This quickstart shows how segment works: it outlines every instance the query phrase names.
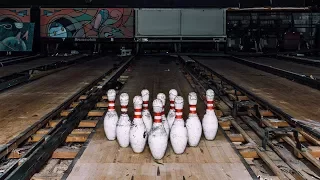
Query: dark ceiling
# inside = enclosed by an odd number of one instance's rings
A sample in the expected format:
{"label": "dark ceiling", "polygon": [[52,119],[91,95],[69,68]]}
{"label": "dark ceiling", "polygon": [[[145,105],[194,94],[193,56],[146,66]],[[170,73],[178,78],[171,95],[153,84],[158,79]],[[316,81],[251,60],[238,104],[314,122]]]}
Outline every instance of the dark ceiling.
{"label": "dark ceiling", "polygon": [[239,7],[243,8],[254,7],[264,7],[268,6],[277,7],[301,7],[313,5],[320,4],[320,0],[94,0],[90,3],[85,2],[91,0],[4,0],[0,6],[5,7],[18,7],[41,6],[64,7],[133,7],[137,8],[150,7],[159,8],[164,7],[179,8],[188,7],[190,8],[195,7],[218,7],[222,8],[229,7]]}

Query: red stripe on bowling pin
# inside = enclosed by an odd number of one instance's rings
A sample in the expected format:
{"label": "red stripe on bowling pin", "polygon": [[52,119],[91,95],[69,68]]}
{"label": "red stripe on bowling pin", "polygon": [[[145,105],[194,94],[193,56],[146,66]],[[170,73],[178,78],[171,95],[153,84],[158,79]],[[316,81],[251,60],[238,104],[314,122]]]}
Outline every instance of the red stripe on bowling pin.
{"label": "red stripe on bowling pin", "polygon": [[127,110],[127,106],[121,106],[121,112],[125,114],[126,112],[127,114],[128,108]]}
{"label": "red stripe on bowling pin", "polygon": [[162,113],[154,113],[154,123],[162,123],[162,118],[161,117]]}
{"label": "red stripe on bowling pin", "polygon": [[138,119],[142,118],[142,109],[137,109],[139,108],[135,109],[134,110],[134,118],[138,118]]}
{"label": "red stripe on bowling pin", "polygon": [[143,109],[148,109],[148,101],[143,101]]}
{"label": "red stripe on bowling pin", "polygon": [[109,101],[108,104],[108,110],[115,110],[115,101]]}
{"label": "red stripe on bowling pin", "polygon": [[182,118],[183,112],[182,114],[182,109],[175,109],[175,111],[176,117],[174,118],[178,119],[182,119],[183,117]]}
{"label": "red stripe on bowling pin", "polygon": [[214,110],[215,106],[214,108],[214,101],[208,101],[207,99],[207,110]]}
{"label": "red stripe on bowling pin", "polygon": [[189,106],[190,110],[190,114],[197,114],[196,111],[196,105],[191,105]]}

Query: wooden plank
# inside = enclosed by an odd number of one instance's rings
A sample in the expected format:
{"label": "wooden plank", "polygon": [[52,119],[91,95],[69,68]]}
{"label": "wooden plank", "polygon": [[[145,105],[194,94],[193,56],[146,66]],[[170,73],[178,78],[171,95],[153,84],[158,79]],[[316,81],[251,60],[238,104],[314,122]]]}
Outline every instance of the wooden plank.
{"label": "wooden plank", "polygon": [[[258,155],[268,166],[273,172],[276,175],[281,179],[287,179],[287,178],[281,170],[282,169],[279,169],[269,157],[266,153],[262,151],[256,146],[254,149],[255,149]],[[239,126],[235,120],[230,120],[233,126],[234,127],[242,134],[246,141],[252,144],[256,144],[243,129]]]}
{"label": "wooden plank", "polygon": [[[236,93],[236,95],[240,96],[239,95],[242,95],[242,93],[240,91],[235,91],[235,90],[225,90],[224,92],[227,94],[232,94],[235,95],[235,93]],[[236,93],[237,92],[237,93]]]}
{"label": "wooden plank", "polygon": [[97,108],[108,108],[108,102],[98,102],[96,105]]}
{"label": "wooden plank", "polygon": [[237,99],[240,101],[248,101],[250,99],[246,96],[237,96]]}
{"label": "wooden plank", "polygon": [[[320,122],[320,114],[318,110],[319,105],[320,93],[319,91],[311,88],[266,72],[240,64],[231,60],[220,58],[213,61],[209,58],[201,57],[197,57],[196,59],[212,70],[238,85],[254,94],[256,96],[263,99],[269,103],[272,104],[291,116],[296,119],[311,119]],[[261,59],[261,57],[255,58],[255,60]],[[318,72],[320,71],[316,69]]]}
{"label": "wooden plank", "polygon": [[[298,134],[298,138],[300,142],[306,142],[308,141],[304,138],[305,137],[300,134]],[[294,135],[293,132],[289,132],[290,138],[295,141]]]}
{"label": "wooden plank", "polygon": [[310,154],[316,158],[320,158],[320,147],[318,146],[308,146],[308,150]]}
{"label": "wooden plank", "polygon": [[60,116],[62,117],[66,117],[71,113],[73,109],[67,109],[69,110],[65,110],[61,111]]}
{"label": "wooden plank", "polygon": [[223,130],[230,130],[230,128],[231,122],[229,121],[218,121],[219,125],[221,126]]}
{"label": "wooden plank", "polygon": [[76,102],[71,103],[70,108],[74,108],[79,105],[80,102],[78,101],[74,101]]}
{"label": "wooden plank", "polygon": [[[300,133],[298,136],[299,141],[302,142],[307,142],[307,141]],[[295,141],[295,139],[293,133],[289,132],[288,135],[291,139]],[[277,141],[282,142],[286,142],[281,138]]]}
{"label": "wooden plank", "polygon": [[271,111],[267,110],[259,110],[260,115],[264,117],[273,117],[274,115]]}
{"label": "wooden plank", "polygon": [[237,99],[235,95],[233,94],[228,94],[229,99],[233,101],[236,101]]}
{"label": "wooden plank", "polygon": [[[98,102],[96,105],[97,108],[107,108],[108,106],[108,102]],[[77,102],[73,102],[70,106],[71,108],[75,108],[80,102],[78,100]]]}
{"label": "wooden plank", "polygon": [[217,103],[216,104],[217,109],[221,110],[223,113],[227,113],[228,112],[229,113],[231,111],[229,107],[222,101],[220,101]]}
{"label": "wooden plank", "polygon": [[[91,128],[87,128],[83,129],[74,129],[71,133],[71,134],[76,135],[86,134],[90,134],[91,133],[93,129]],[[44,135],[48,133],[50,130],[51,129],[41,129],[37,131],[36,134],[40,134]]]}
{"label": "wooden plank", "polygon": [[96,127],[96,126],[98,122],[98,120],[82,120],[79,124],[78,128],[92,128]]}
{"label": "wooden plank", "polygon": [[[99,120],[81,120],[79,124],[78,128],[93,128],[97,125],[98,121]],[[53,127],[57,125],[60,121],[61,120],[51,120],[48,125],[48,127]]]}
{"label": "wooden plank", "polygon": [[228,94],[229,98],[234,101],[247,101],[250,99],[246,96],[237,96],[233,94]]}
{"label": "wooden plank", "polygon": [[214,109],[216,110],[214,110],[217,117],[222,117],[223,115],[222,111],[220,110]]}
{"label": "wooden plank", "polygon": [[303,135],[304,138],[309,142],[314,145],[320,146],[320,141],[316,139],[316,138],[309,134],[305,132],[301,131],[298,132],[302,135]]}
{"label": "wooden plank", "polygon": [[[55,150],[52,156],[53,159],[74,159],[79,151],[79,149],[73,148],[74,149],[68,148],[59,148]],[[23,154],[16,150],[13,150],[8,156],[9,159],[16,159],[21,158]]]}
{"label": "wooden plank", "polygon": [[102,117],[106,111],[107,110],[91,110],[90,112],[89,110],[88,116],[91,117]]}
{"label": "wooden plank", "polygon": [[81,95],[79,98],[79,100],[83,100],[87,99],[88,95]]}
{"label": "wooden plank", "polygon": [[48,127],[54,127],[63,119],[58,119],[60,120],[50,120],[47,126]]}
{"label": "wooden plank", "polygon": [[59,180],[61,179],[63,175],[61,174],[42,174],[38,173],[34,175],[31,179],[32,180]]}
{"label": "wooden plank", "polygon": [[[281,139],[283,140],[293,148],[294,154],[295,154],[297,158],[302,158],[302,156],[306,158],[308,160],[316,167],[319,169],[320,169],[320,161],[319,161],[312,156],[308,151],[303,151],[299,150],[296,146],[296,144],[291,138],[287,137],[282,137]],[[271,126],[268,121],[263,121],[267,126]]]}
{"label": "wooden plank", "polygon": [[[105,111],[106,110],[91,110],[90,112],[89,110],[88,116],[91,117],[100,117],[104,115]],[[72,109],[67,109],[69,110],[63,110],[60,114],[60,116],[65,117],[69,115],[72,111]],[[99,104],[100,105],[105,106],[105,104],[101,104],[103,103]]]}
{"label": "wooden plank", "polygon": [[259,175],[258,178],[262,180],[281,180],[279,177],[275,176],[269,176],[263,175]]}
{"label": "wooden plank", "polygon": [[52,156],[53,159],[74,159],[78,153],[80,149],[72,148],[74,149],[68,148],[59,148],[55,150]]}
{"label": "wooden plank", "polygon": [[73,142],[84,143],[87,139],[89,135],[88,134],[74,135],[72,134],[68,136],[65,142]]}
{"label": "wooden plank", "polygon": [[283,137],[282,139],[291,146],[294,149],[295,155],[296,153],[299,158],[300,156],[300,155],[304,157],[312,163],[316,168],[320,169],[320,161],[318,160],[314,157],[307,151],[302,151],[296,148],[296,144],[288,137]]}
{"label": "wooden plank", "polygon": [[274,119],[267,119],[267,120],[270,124],[272,127],[288,127],[289,125],[286,121],[282,120]]}
{"label": "wooden plank", "polygon": [[227,134],[231,141],[234,142],[240,142],[242,143],[246,142],[243,136],[241,135],[243,134]]}
{"label": "wooden plank", "polygon": [[[267,148],[269,145],[279,157],[279,159],[281,158],[285,163],[286,164],[281,163],[277,163],[278,168],[279,166],[288,167],[286,171],[285,171],[285,175],[290,179],[293,179],[289,177],[292,176],[296,179],[309,179],[316,174],[310,173],[309,168],[304,164],[297,163],[291,160],[296,158],[291,152],[282,146],[278,146],[277,144],[279,144],[277,142],[268,143],[268,144]],[[249,126],[261,134],[258,136],[263,135],[263,130],[257,123],[253,123]],[[251,122],[250,118],[243,118],[243,120],[247,125]],[[261,145],[261,140],[257,135],[257,143]],[[286,172],[295,172],[293,173],[286,173]],[[274,161],[275,163],[279,161]],[[266,152],[269,154],[269,151]],[[253,132],[252,132],[252,133],[256,134]]]}
{"label": "wooden plank", "polygon": [[260,158],[257,152],[253,149],[242,149],[238,151],[240,152],[240,154],[245,158],[252,158],[256,159]]}
{"label": "wooden plank", "polygon": [[[77,142],[82,143],[86,141],[88,137],[88,134],[82,134],[78,135],[70,134],[67,138],[65,142]],[[29,144],[30,143],[34,143],[39,141],[44,135],[45,134],[36,134],[32,136],[28,139]]]}

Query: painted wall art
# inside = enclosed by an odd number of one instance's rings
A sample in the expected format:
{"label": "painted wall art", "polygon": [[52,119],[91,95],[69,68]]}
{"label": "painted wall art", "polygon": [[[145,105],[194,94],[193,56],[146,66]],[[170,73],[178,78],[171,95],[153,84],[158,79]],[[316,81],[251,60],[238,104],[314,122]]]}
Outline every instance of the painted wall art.
{"label": "painted wall art", "polygon": [[34,32],[34,23],[30,23],[12,22],[1,22],[0,20],[0,51],[32,51]]}
{"label": "painted wall art", "polygon": [[63,8],[41,8],[40,27],[41,37],[58,38],[132,38],[134,29],[133,24],[134,26],[134,9],[130,8]]}
{"label": "painted wall art", "polygon": [[30,9],[28,8],[0,8],[0,22],[30,22]]}

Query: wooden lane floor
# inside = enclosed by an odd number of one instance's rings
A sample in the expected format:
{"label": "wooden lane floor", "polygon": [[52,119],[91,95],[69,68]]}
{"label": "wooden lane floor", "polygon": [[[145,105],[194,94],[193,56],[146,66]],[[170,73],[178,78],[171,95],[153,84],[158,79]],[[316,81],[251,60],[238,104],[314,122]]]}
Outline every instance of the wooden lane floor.
{"label": "wooden lane floor", "polygon": [[59,57],[47,57],[41,58],[26,62],[16,64],[8,66],[2,67],[0,67],[0,78],[6,76],[10,75],[14,73],[18,73],[29,69],[54,63],[61,61],[68,61],[74,59],[78,57],[82,57],[84,55],[73,55],[75,56]]}
{"label": "wooden lane floor", "polygon": [[[207,141],[202,139],[198,147],[188,147],[183,155],[176,155],[169,144],[165,157],[161,160],[155,161],[152,157],[151,153],[147,145],[143,153],[139,154],[134,154],[131,148],[121,148],[116,141],[107,141],[102,125],[97,130],[81,157],[79,158],[68,177],[69,180],[90,179],[132,179],[136,180],[141,179],[145,180],[154,179],[193,179],[210,180],[217,179],[221,180],[228,179],[252,179],[242,162],[220,130],[214,141]],[[168,96],[169,90],[173,88],[177,90],[179,94],[183,96],[185,101],[184,110],[185,120],[189,113],[187,97],[189,92],[193,90],[175,63],[168,57],[143,57],[137,61],[131,69],[131,71],[127,71],[124,75],[129,77],[128,81],[121,91],[128,93],[130,97],[129,110],[129,116],[132,117],[133,113],[133,109],[132,98],[136,95],[140,95],[142,88],[147,88],[150,92],[150,97],[149,108],[152,109],[151,105],[153,100],[159,92],[163,92]],[[197,108],[201,120],[206,108],[199,97]],[[117,97],[117,110],[119,113],[119,101]],[[165,111],[167,114],[169,105],[167,102]]]}
{"label": "wooden lane floor", "polygon": [[320,79],[320,68],[318,67],[314,67],[309,65],[305,65],[297,63],[279,59],[274,58],[260,57],[247,57],[243,59],[245,59],[254,62],[259,63],[270,66],[274,67],[288,71],[300,74],[305,75],[309,77],[312,75],[314,78],[319,79]]}
{"label": "wooden lane floor", "polygon": [[194,58],[214,71],[220,74],[240,86],[256,95],[281,109],[281,110],[297,119],[304,120],[313,120],[320,121],[320,106],[319,108],[320,91],[288,80],[284,78],[249,67],[224,58],[202,57],[194,57]]}
{"label": "wooden lane floor", "polygon": [[13,89],[0,93],[0,145],[7,143],[37,121],[60,105],[78,91],[86,86],[112,68],[115,61],[110,57],[104,57],[81,64],[72,67],[47,76],[37,80]]}

